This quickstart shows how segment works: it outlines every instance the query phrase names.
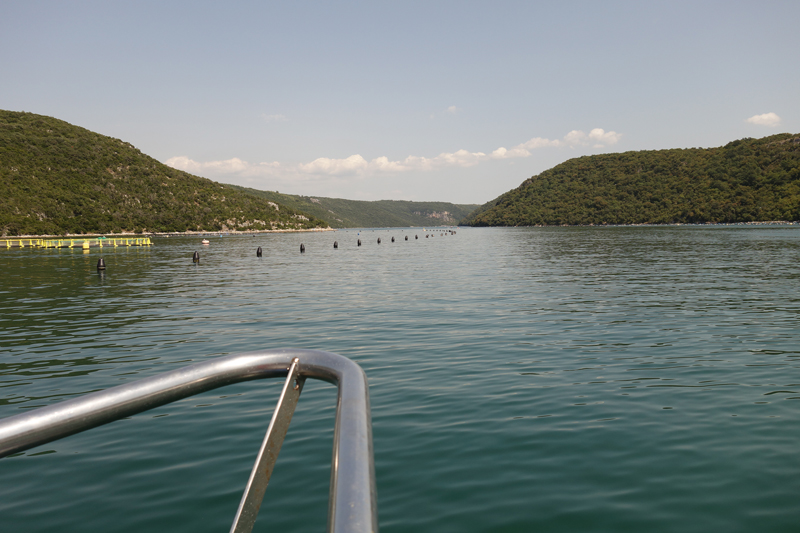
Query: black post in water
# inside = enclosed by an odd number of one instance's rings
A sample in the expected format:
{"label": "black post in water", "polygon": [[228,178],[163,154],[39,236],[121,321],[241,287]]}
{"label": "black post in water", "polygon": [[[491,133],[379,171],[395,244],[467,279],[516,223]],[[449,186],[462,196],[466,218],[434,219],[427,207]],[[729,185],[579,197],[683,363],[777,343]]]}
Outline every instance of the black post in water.
{"label": "black post in water", "polygon": [[358,238],[357,245],[359,246],[363,245],[362,244],[361,240],[359,239]]}
{"label": "black post in water", "polygon": [[193,263],[199,263],[200,259],[200,257],[199,252],[195,251],[193,254],[192,261],[193,259]]}
{"label": "black post in water", "polygon": [[381,243],[381,239],[379,237],[377,240],[378,245],[379,244]]}
{"label": "black post in water", "polygon": [[97,270],[100,271],[107,269],[103,258],[100,258],[98,261],[97,266]]}
{"label": "black post in water", "polygon": [[334,241],[333,247],[334,249],[338,249],[338,241]]}
{"label": "black post in water", "polygon": [[300,248],[300,252],[303,253],[305,252],[305,248],[304,244],[301,243]]}
{"label": "black post in water", "polygon": [[262,248],[260,247],[258,247],[256,252],[256,256],[258,257],[262,257]]}
{"label": "black post in water", "polygon": [[395,242],[395,238],[393,237],[391,237],[391,242]]}

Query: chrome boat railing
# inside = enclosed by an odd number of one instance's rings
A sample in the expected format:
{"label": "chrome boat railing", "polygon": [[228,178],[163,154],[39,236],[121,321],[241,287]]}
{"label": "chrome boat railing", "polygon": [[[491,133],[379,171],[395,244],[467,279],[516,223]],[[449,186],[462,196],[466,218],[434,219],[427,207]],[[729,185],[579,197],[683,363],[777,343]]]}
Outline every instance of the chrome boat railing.
{"label": "chrome boat railing", "polygon": [[280,377],[287,378],[230,531],[240,533],[251,531],[278,454],[306,378],[320,379],[338,385],[338,391],[328,515],[328,531],[335,533],[378,532],[376,486],[375,481],[369,396],[366,376],[361,368],[349,359],[329,352],[286,349],[232,355],[199,363],[52,405],[0,420],[0,458],[178,400],[227,385],[250,380]]}

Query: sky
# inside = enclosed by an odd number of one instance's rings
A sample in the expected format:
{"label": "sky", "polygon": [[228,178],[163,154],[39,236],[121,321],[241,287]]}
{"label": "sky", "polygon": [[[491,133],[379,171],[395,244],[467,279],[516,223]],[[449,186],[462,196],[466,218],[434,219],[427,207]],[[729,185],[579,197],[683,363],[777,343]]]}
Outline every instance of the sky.
{"label": "sky", "polygon": [[719,146],[736,139],[800,131],[800,1],[712,1],[414,2],[264,2],[148,1],[56,2],[4,0],[0,5],[0,108],[51,116],[127,142],[168,165],[221,182],[286,193],[365,200],[388,199],[482,204],[521,184],[526,179],[571,158],[609,152]]}

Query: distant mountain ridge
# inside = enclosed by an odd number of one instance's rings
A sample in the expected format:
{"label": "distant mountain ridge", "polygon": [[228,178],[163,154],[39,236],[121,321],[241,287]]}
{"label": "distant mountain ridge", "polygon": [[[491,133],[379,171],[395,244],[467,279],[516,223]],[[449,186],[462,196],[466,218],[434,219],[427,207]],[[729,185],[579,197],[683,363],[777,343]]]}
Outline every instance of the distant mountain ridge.
{"label": "distant mountain ridge", "polygon": [[800,135],[785,133],[757,139],[747,138],[731,142],[722,147],[639,151],[581,157],[569,160],[525,181],[518,187],[485,204],[460,221],[464,225],[491,226],[698,223],[715,222],[728,223],[779,220],[800,221]]}
{"label": "distant mountain ridge", "polygon": [[454,225],[480,206],[476,204],[456,204],[445,202],[418,202],[393,200],[363,201],[334,198],[292,195],[271,191],[263,191],[244,187],[232,186],[244,191],[313,215],[317,218],[323,220],[333,227],[343,228],[350,227],[399,227],[437,225]]}
{"label": "distant mountain ridge", "polygon": [[101,135],[57,119],[30,113],[0,110],[0,235],[27,235],[139,232],[160,232],[292,229],[306,229],[327,227],[326,223],[311,215],[219,183],[171,168],[144,154],[130,144],[117,139]]}
{"label": "distant mountain ridge", "polygon": [[380,227],[454,224],[479,206],[438,202],[378,201],[374,202],[283,194],[220,183],[172,168],[142,153],[129,143],[99,134],[54,118],[31,113],[0,110],[0,236],[138,232],[224,231],[307,229],[329,227]]}

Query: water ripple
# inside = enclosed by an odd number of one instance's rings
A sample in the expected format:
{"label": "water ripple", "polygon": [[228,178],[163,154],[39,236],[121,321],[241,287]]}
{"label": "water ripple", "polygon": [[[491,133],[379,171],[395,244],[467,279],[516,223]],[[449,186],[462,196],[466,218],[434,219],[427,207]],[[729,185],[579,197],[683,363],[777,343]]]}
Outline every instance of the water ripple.
{"label": "water ripple", "polygon": [[[339,352],[363,365],[370,382],[381,529],[386,531],[774,531],[793,530],[800,516],[794,501],[800,478],[795,446],[800,436],[800,403],[800,381],[800,297],[800,235],[797,228],[658,227],[654,228],[576,228],[462,229],[454,236],[404,241],[403,234],[423,234],[420,228],[215,238],[202,250],[196,238],[158,239],[151,249],[0,250],[0,348],[0,417],[229,353],[281,346]],[[281,385],[277,381],[244,383],[181,401],[2,460],[0,514],[5,530],[219,531],[229,526]],[[329,384],[307,384],[267,493],[256,530],[318,531],[325,527],[336,390]],[[93,269],[101,252],[109,268],[102,277]],[[195,249],[202,253],[199,266],[190,261]]]}

